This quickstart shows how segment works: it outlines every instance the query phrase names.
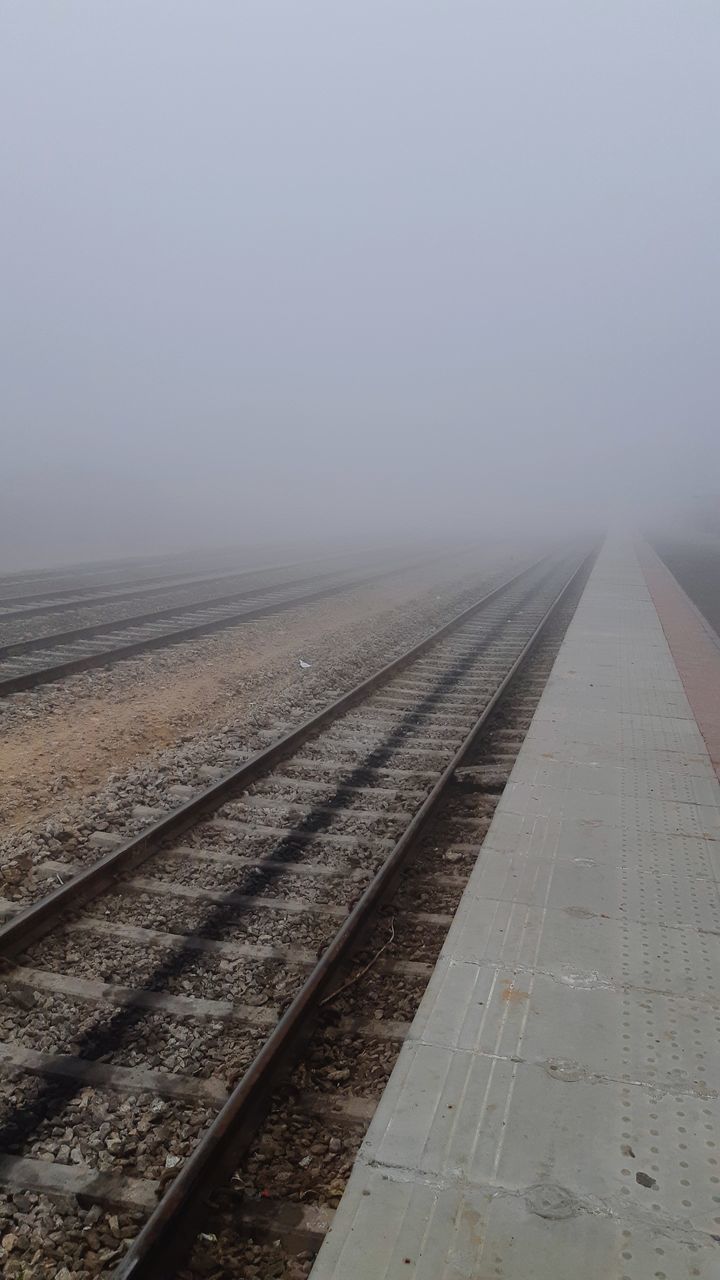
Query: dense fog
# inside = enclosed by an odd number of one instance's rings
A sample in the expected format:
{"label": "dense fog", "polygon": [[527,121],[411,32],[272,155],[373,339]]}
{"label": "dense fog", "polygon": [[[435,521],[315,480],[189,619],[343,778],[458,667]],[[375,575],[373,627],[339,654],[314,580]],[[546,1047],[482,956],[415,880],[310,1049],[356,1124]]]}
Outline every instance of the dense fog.
{"label": "dense fog", "polygon": [[642,522],[720,491],[719,386],[720,284],[720,8],[710,0],[524,0],[502,4],[481,0],[303,0],[28,1],[4,4],[0,18],[1,351],[4,436],[0,514],[4,567],[231,543],[470,535],[501,529],[561,528],[619,518]]}

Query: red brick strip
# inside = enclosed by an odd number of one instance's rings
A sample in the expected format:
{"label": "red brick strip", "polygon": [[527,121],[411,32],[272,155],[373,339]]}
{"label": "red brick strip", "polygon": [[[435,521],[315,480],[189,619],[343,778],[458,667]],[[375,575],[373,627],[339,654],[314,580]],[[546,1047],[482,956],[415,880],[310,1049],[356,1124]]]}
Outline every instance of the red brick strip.
{"label": "red brick strip", "polygon": [[720,641],[712,628],[688,597],[678,582],[648,544],[639,541],[636,549],[643,573],[691,707],[705,742],[716,773],[720,780]]}

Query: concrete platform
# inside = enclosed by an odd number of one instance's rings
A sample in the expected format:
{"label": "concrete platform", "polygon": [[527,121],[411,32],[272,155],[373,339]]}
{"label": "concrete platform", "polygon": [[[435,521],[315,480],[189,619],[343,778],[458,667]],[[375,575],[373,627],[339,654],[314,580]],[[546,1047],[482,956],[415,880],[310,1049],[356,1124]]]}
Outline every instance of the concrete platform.
{"label": "concrete platform", "polygon": [[611,541],[602,550],[558,658],[415,1020],[367,1136],[332,1227],[311,1274],[313,1280],[671,1280],[720,1278],[720,787],[635,552],[627,542]]}

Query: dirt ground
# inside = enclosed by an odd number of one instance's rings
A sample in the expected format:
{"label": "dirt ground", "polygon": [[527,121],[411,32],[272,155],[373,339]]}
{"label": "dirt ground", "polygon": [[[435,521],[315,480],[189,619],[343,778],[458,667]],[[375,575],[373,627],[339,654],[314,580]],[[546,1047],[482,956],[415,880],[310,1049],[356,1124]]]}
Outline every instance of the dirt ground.
{"label": "dirt ground", "polygon": [[[63,804],[99,789],[111,775],[121,773],[158,751],[195,735],[237,724],[240,747],[244,729],[263,721],[281,732],[289,718],[296,723],[301,712],[309,714],[446,619],[518,565],[519,555],[506,550],[467,562],[415,570],[332,599],[167,650],[161,650],[106,669],[89,672],[11,699],[4,711],[5,726],[0,744],[0,774],[3,780],[0,825],[5,836],[25,828]],[[300,659],[312,665],[301,669]]]}

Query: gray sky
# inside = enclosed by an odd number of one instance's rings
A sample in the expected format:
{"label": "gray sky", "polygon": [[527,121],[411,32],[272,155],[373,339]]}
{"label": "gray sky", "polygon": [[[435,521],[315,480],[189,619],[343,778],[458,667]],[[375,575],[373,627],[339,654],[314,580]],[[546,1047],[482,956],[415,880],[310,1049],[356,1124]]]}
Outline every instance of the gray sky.
{"label": "gray sky", "polygon": [[720,7],[716,0],[286,0],[86,0],[5,0],[0,13],[1,353],[4,436],[1,522],[5,563],[274,535],[275,515],[289,536],[331,530],[467,527],[474,521],[576,514],[720,488],[720,146]]}

